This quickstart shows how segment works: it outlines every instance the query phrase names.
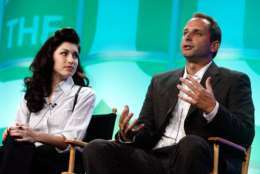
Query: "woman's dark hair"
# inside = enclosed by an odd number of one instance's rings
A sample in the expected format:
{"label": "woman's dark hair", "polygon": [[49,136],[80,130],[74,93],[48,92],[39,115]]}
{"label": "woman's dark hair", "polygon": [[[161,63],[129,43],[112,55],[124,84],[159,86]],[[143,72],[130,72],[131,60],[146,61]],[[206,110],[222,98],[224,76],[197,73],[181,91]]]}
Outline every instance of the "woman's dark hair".
{"label": "woman's dark hair", "polygon": [[[79,44],[80,40],[75,30],[71,28],[64,28],[56,31],[54,35],[49,38],[43,45],[40,49],[29,68],[32,73],[32,77],[25,77],[24,81],[26,89],[25,94],[25,99],[27,102],[27,106],[30,112],[34,112],[35,113],[41,110],[46,102],[44,97],[48,97],[51,93],[52,87],[52,76],[54,64],[53,55],[55,51],[63,42],[67,42],[72,43],[78,45],[79,52],[80,50]],[[88,78],[84,76],[84,71],[80,64],[80,60],[78,60],[78,65],[75,73],[72,78],[73,78],[75,84],[82,86],[88,86],[89,82]]]}

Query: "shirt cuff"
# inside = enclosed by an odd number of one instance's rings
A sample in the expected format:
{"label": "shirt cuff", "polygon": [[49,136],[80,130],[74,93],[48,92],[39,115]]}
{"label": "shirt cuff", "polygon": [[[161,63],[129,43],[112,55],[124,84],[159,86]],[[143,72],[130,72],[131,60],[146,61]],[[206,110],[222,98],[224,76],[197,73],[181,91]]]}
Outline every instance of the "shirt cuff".
{"label": "shirt cuff", "polygon": [[216,100],[216,104],[214,108],[211,112],[207,114],[204,112],[203,113],[204,118],[206,119],[208,123],[211,122],[216,115],[218,111],[219,107],[219,104]]}

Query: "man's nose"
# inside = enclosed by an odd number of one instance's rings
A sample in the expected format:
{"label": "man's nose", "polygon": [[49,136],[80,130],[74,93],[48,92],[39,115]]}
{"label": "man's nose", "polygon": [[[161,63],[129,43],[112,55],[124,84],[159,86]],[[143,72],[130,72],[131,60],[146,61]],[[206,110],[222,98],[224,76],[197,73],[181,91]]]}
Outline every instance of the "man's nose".
{"label": "man's nose", "polygon": [[185,40],[189,40],[188,41],[192,40],[192,33],[187,33],[185,36]]}

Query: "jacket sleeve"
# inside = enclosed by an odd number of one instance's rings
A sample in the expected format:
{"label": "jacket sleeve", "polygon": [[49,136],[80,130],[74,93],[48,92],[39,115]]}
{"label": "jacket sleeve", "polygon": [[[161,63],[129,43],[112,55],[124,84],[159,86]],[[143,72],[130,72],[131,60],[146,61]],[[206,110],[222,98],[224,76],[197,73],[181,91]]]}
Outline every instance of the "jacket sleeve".
{"label": "jacket sleeve", "polygon": [[227,103],[225,106],[220,103],[218,111],[214,119],[208,124],[209,128],[215,135],[220,136],[247,147],[252,143],[255,134],[254,123],[254,107],[251,94],[251,88],[250,81],[247,75],[240,73],[231,78],[232,84],[228,93],[228,97],[226,95]]}
{"label": "jacket sleeve", "polygon": [[160,138],[155,128],[154,118],[155,118],[154,104],[153,99],[154,101],[154,93],[156,92],[154,87],[156,84],[156,78],[153,78],[148,88],[148,90],[142,107],[139,118],[138,120],[140,124],[144,124],[144,128],[143,128],[138,132],[134,138],[134,145],[140,147],[140,148],[149,149],[153,148],[159,139]]}

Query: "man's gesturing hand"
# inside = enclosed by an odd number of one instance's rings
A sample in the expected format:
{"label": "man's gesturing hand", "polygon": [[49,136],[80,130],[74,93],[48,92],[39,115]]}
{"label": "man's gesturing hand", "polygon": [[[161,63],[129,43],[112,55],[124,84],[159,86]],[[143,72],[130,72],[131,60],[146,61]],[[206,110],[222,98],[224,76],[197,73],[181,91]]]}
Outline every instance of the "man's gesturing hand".
{"label": "man's gesturing hand", "polygon": [[144,127],[144,124],[139,124],[137,119],[134,120],[132,124],[129,124],[131,117],[132,119],[133,113],[131,112],[129,112],[129,107],[126,105],[123,110],[121,114],[119,122],[120,136],[123,140],[129,141],[129,140],[131,141],[133,137],[140,129]]}
{"label": "man's gesturing hand", "polygon": [[188,87],[188,89],[183,86],[178,84],[177,87],[180,91],[186,94],[186,96],[184,95],[180,95],[179,93],[179,98],[193,105],[194,105],[206,113],[210,113],[214,108],[216,104],[216,100],[214,96],[213,90],[211,84],[211,77],[207,78],[206,83],[206,88],[205,88],[198,82],[192,77],[189,74],[187,78],[188,79],[180,78],[180,80],[181,82]]}

